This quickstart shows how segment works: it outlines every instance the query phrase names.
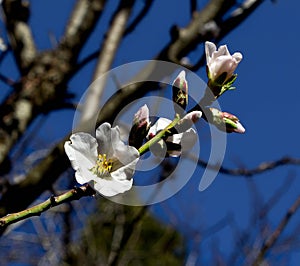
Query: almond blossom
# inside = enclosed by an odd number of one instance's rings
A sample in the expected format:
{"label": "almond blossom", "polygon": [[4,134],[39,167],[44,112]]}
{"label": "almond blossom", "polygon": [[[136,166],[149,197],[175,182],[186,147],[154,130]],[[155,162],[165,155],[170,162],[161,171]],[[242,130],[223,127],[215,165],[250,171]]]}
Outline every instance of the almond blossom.
{"label": "almond blossom", "polygon": [[92,187],[95,190],[103,196],[113,196],[131,189],[133,182],[132,177],[135,171],[135,167],[139,158],[139,153],[137,149],[131,146],[125,145],[120,138],[120,132],[118,127],[111,128],[110,123],[103,123],[96,129],[96,138],[89,134],[82,132],[76,133],[71,135],[70,140],[65,143],[64,148],[73,168],[76,172],[75,177],[78,183],[82,184],[89,183]]}

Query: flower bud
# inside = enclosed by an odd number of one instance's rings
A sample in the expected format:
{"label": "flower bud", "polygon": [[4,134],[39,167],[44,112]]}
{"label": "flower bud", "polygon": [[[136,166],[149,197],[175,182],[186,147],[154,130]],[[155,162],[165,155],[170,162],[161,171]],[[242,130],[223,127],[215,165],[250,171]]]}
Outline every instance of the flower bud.
{"label": "flower bud", "polygon": [[215,44],[211,42],[205,42],[205,48],[207,64],[207,74],[209,79],[208,84],[214,95],[217,98],[223,94],[227,90],[234,88],[231,86],[236,79],[237,75],[234,72],[243,57],[241,53],[237,52],[231,55],[226,45],[220,46],[218,51]]}
{"label": "flower bud", "polygon": [[200,111],[192,111],[184,116],[178,123],[175,127],[176,130],[180,133],[185,131],[192,127],[201,117],[202,116],[202,112]]}
{"label": "flower bud", "polygon": [[176,114],[182,115],[184,110],[186,109],[188,102],[188,84],[186,78],[186,73],[183,69],[179,74],[174,81],[172,85],[173,96],[174,108]]}
{"label": "flower bud", "polygon": [[129,134],[129,145],[138,148],[142,145],[144,140],[148,133],[150,127],[149,116],[149,110],[146,104],[142,106],[134,116],[133,120],[133,124],[131,130]]}
{"label": "flower bud", "polygon": [[211,113],[211,118],[209,122],[213,124],[219,129],[228,133],[236,132],[237,133],[244,133],[245,129],[239,121],[239,119],[235,116],[227,112],[223,112],[215,108],[209,108],[209,109]]}

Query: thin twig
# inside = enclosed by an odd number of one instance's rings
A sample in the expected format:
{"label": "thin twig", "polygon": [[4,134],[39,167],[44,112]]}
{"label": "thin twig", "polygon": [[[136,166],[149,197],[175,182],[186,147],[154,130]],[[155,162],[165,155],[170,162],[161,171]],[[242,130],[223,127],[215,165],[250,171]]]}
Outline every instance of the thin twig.
{"label": "thin twig", "polygon": [[144,4],[144,6],[140,12],[131,23],[127,28],[125,32],[124,31],[124,36],[128,35],[129,34],[134,31],[137,26],[145,17],[149,11],[151,7],[154,2],[153,0],[146,0]]}
{"label": "thin twig", "polygon": [[39,204],[22,211],[15,213],[9,214],[1,218],[0,219],[0,231],[3,231],[9,225],[28,218],[35,216],[40,216],[44,212],[51,208],[73,200],[77,200],[83,197],[87,196],[91,196],[95,194],[95,191],[88,185],[82,185],[84,186],[74,188],[58,196],[52,196],[45,201]]}
{"label": "thin twig", "polygon": [[193,18],[194,11],[195,13],[197,9],[197,0],[190,0],[190,14]]}
{"label": "thin twig", "polygon": [[245,0],[242,4],[232,12],[230,17],[222,22],[219,35],[216,39],[216,42],[220,40],[234,29],[239,25],[257,9],[264,1],[262,0]]}
{"label": "thin twig", "polygon": [[241,176],[250,177],[263,173],[267,171],[272,170],[278,167],[286,165],[300,165],[300,158],[284,157],[278,160],[267,162],[260,163],[257,167],[250,169],[244,168],[240,168],[232,169],[221,166],[220,168],[218,164],[214,165],[209,165],[206,161],[199,159],[195,158],[192,156],[189,157],[193,160],[197,160],[198,165],[202,167],[207,168],[206,167],[212,170],[216,169],[220,173],[232,176]]}
{"label": "thin twig", "polygon": [[280,236],[287,225],[291,218],[296,212],[300,206],[300,196],[299,196],[294,203],[287,212],[276,229],[265,242],[261,248],[259,252],[259,253],[254,261],[253,266],[259,266],[260,264],[263,260],[267,252],[268,251],[272,248]]}

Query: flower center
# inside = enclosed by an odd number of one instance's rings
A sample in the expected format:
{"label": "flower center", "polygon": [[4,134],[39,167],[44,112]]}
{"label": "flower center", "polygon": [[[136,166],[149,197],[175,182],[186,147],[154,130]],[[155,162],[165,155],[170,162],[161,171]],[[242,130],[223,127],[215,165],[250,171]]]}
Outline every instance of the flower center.
{"label": "flower center", "polygon": [[105,174],[109,173],[111,171],[113,163],[113,160],[111,159],[107,159],[107,158],[106,154],[99,154],[96,163],[96,165],[90,169],[91,172],[99,177],[101,177]]}

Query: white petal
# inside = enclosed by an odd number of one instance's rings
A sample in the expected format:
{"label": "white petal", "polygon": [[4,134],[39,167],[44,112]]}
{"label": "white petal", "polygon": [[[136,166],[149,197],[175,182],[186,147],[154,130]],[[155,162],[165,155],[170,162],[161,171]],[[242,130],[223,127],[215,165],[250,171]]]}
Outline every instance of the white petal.
{"label": "white petal", "polygon": [[99,178],[99,180],[93,184],[93,188],[99,193],[105,196],[109,197],[114,196],[120,193],[122,193],[131,189],[133,181],[133,179],[129,180],[121,180],[121,181],[113,179],[110,180]]}
{"label": "white petal", "polygon": [[166,128],[172,121],[166,118],[159,118],[154,125],[150,128],[148,133],[147,138],[149,138],[149,136],[153,136],[157,134],[160,131]]}
{"label": "white petal", "polygon": [[64,148],[73,168],[76,172],[75,176],[78,183],[83,184],[88,182],[95,177],[89,170],[95,165],[97,158],[97,143],[96,139],[89,134],[81,132],[79,133],[71,134],[70,141],[65,142]]}
{"label": "white petal", "polygon": [[168,152],[169,156],[173,157],[177,157],[180,156],[182,151],[187,151],[191,149],[193,147],[197,140],[197,135],[195,130],[191,128],[190,129],[184,132],[185,133],[175,134],[167,138],[167,142],[170,142],[175,144],[179,144],[181,145],[181,149],[179,150],[170,150],[169,148]]}
{"label": "white petal", "polygon": [[168,137],[167,140],[167,142],[175,143],[176,144],[180,144],[181,142],[182,137],[184,133],[179,133],[181,134],[173,134],[173,135]]}
{"label": "white petal", "polygon": [[183,135],[181,141],[182,150],[185,151],[191,150],[195,144],[197,140],[197,135],[196,131],[192,128],[183,133]]}
{"label": "white petal", "polygon": [[138,158],[136,158],[128,164],[123,166],[112,172],[111,173],[112,180],[113,179],[117,181],[121,181],[128,180],[132,179],[133,173],[134,175],[136,165],[138,161]]}
{"label": "white petal", "polygon": [[97,139],[99,146],[99,154],[106,154],[108,159],[112,159],[114,158],[119,160],[123,165],[127,165],[139,157],[139,152],[135,147],[126,145],[121,141],[120,136],[119,127],[111,128],[109,123],[105,123],[98,127],[96,133]]}
{"label": "white petal", "polygon": [[116,143],[116,146],[120,141],[121,143],[119,128],[117,127],[111,128],[111,125],[108,123],[103,123],[97,128],[96,133],[96,137],[98,144],[98,150],[100,154],[106,154],[108,158],[112,158],[113,156],[113,150],[112,143]]}
{"label": "white petal", "polygon": [[236,61],[238,64],[242,59],[243,57],[241,53],[237,52],[232,55],[232,56]]}
{"label": "white petal", "polygon": [[209,64],[213,53],[216,51],[216,45],[214,43],[206,41],[205,44],[205,49],[207,64]]}
{"label": "white petal", "polygon": [[168,153],[170,157],[175,157],[176,158],[180,156],[181,154],[181,149],[180,151],[176,150],[168,150]]}
{"label": "white petal", "polygon": [[124,165],[128,165],[136,159],[139,158],[139,153],[137,149],[135,147],[126,145],[121,141],[117,141],[114,143],[112,143],[113,150],[113,154],[112,158],[116,158]]}
{"label": "white petal", "polygon": [[214,78],[216,78],[226,71],[227,74],[227,78],[231,77],[237,66],[236,60],[234,60],[231,56],[227,56],[224,55],[220,56],[213,61],[210,67],[210,70]]}
{"label": "white petal", "polygon": [[196,131],[192,128],[190,128],[190,129],[184,132],[185,133],[175,134],[167,138],[167,142],[171,142],[176,144],[180,144],[181,146],[181,150],[186,151],[186,150],[190,150],[193,147],[197,140],[197,135]]}
{"label": "white petal", "polygon": [[192,111],[184,116],[175,127],[176,128],[179,133],[180,131],[180,133],[185,131],[192,127],[194,123],[195,123],[201,118],[202,114],[202,112],[200,111]]}
{"label": "white petal", "polygon": [[223,55],[229,55],[230,57],[230,53],[227,47],[227,45],[221,45],[216,53],[216,54]]}

